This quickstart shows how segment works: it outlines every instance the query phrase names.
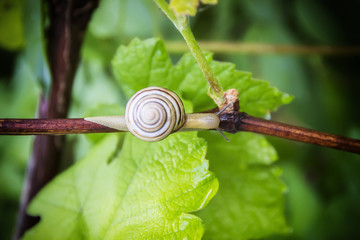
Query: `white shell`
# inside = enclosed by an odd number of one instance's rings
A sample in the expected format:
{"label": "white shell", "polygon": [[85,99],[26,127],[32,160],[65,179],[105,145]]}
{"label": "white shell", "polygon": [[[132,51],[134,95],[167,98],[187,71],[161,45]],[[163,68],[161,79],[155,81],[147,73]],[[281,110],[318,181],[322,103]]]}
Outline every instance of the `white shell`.
{"label": "white shell", "polygon": [[194,131],[210,129],[218,129],[220,121],[218,115],[214,113],[203,113],[185,114],[183,103],[175,93],[167,89],[156,87],[150,87],[141,90],[134,95],[129,101],[126,107],[126,111],[125,116],[109,116],[89,117],[84,119],[99,124],[122,131],[129,131],[134,135],[139,138],[146,141],[159,141],[165,138],[170,134],[176,131]]}
{"label": "white shell", "polygon": [[173,132],[182,127],[185,121],[185,114],[183,105],[179,97],[173,92],[167,89],[156,87],[150,87],[141,90],[132,97],[127,104],[125,115],[125,122],[128,130],[135,136],[146,141],[158,141],[163,139]]}

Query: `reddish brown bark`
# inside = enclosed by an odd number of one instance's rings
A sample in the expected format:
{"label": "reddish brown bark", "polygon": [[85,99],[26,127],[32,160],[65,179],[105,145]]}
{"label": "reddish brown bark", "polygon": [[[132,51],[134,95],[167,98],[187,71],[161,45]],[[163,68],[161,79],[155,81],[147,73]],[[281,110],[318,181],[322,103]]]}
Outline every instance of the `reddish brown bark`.
{"label": "reddish brown bark", "polygon": [[79,118],[74,118],[70,119],[0,119],[0,135],[53,135],[76,134],[97,133],[120,132],[122,131],[117,130]]}
{"label": "reddish brown bark", "polygon": [[360,154],[360,140],[339,136],[336,135],[318,131],[290,125],[254,117],[242,112],[236,112],[228,114],[227,113],[220,115],[220,129],[231,133],[235,133],[241,131],[246,131],[258,133],[303,142],[346,151]]}
{"label": "reddish brown bark", "polygon": [[[231,133],[236,133],[240,131],[246,131],[269,135],[292,140],[318,145],[356,153],[360,153],[360,140],[350,138],[295,126],[259,118],[253,117],[243,112],[233,112],[229,113],[224,113],[220,114],[220,122],[219,129]],[[0,119],[0,135],[29,135],[33,134],[46,135],[76,134],[89,133],[96,133],[119,132],[121,131],[98,124],[87,121],[83,119]]]}

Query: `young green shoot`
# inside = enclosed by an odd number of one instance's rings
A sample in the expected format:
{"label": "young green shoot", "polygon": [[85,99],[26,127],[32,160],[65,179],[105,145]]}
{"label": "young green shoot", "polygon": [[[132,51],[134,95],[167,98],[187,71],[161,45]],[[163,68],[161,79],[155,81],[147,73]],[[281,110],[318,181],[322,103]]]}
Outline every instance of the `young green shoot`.
{"label": "young green shoot", "polygon": [[176,14],[169,8],[169,4],[164,0],[153,0],[158,6],[172,22],[181,34],[185,40],[191,52],[195,58],[207,80],[209,85],[209,89],[208,94],[220,108],[222,106],[225,104],[224,91],[220,83],[217,79],[209,63],[206,59],[191,30],[189,25],[188,16],[181,14]]}

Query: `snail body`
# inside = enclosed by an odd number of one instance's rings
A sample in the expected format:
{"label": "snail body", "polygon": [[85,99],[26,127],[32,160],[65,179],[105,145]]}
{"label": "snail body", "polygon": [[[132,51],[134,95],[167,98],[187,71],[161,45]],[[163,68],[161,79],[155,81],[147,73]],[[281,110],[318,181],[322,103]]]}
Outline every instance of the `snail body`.
{"label": "snail body", "polygon": [[94,117],[86,118],[84,119],[93,122],[122,131],[129,131],[135,136],[145,141],[159,141],[165,138],[170,134],[177,131],[194,131],[208,129],[217,129],[220,122],[219,117],[213,113],[205,113],[185,114],[184,106],[180,98],[173,92],[167,89],[158,87],[149,87],[139,91],[133,95],[126,105],[125,116]]}
{"label": "snail body", "polygon": [[219,127],[220,121],[219,116],[213,113],[193,113],[191,114],[186,114],[186,121],[181,131],[192,131],[203,130],[216,129]]}

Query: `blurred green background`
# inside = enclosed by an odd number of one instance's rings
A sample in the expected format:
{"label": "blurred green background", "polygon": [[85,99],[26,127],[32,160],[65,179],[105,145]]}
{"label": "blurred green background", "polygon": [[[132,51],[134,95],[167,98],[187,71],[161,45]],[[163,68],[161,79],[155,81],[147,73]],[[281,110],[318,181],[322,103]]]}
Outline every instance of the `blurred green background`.
{"label": "blurred green background", "polygon": [[[336,134],[360,138],[360,97],[360,55],[323,55],[315,54],[245,53],[227,54],[220,51],[213,57],[218,60],[234,62],[238,69],[252,72],[254,77],[267,80],[281,90],[295,96],[295,100],[272,115],[272,119]],[[217,6],[200,6],[197,16],[191,19],[192,29],[197,39],[203,41],[262,43],[281,45],[327,45],[351,47],[360,45],[359,15],[360,1],[310,0],[220,0]],[[283,179],[289,188],[286,197],[286,216],[293,231],[291,235],[269,237],[276,239],[352,239],[360,236],[360,206],[360,156],[335,150],[274,138],[269,138],[278,151],[280,160],[277,164],[284,168]],[[102,0],[90,23],[82,50],[82,59],[75,81],[70,117],[82,117],[100,103],[124,105],[125,101],[118,88],[111,73],[110,62],[119,44],[126,44],[134,37],[142,38],[159,37],[168,42],[181,40],[181,36],[150,0]],[[0,118],[32,118],[36,116],[36,108],[40,93],[49,88],[49,79],[43,55],[42,25],[46,23],[41,17],[39,1],[23,0],[0,0]],[[31,154],[33,137],[11,136],[0,136],[0,239],[10,239],[14,226],[27,161]],[[74,160],[85,154],[91,145],[84,136],[72,136],[67,139],[74,147],[68,150]],[[181,55],[170,52],[175,64]]]}

